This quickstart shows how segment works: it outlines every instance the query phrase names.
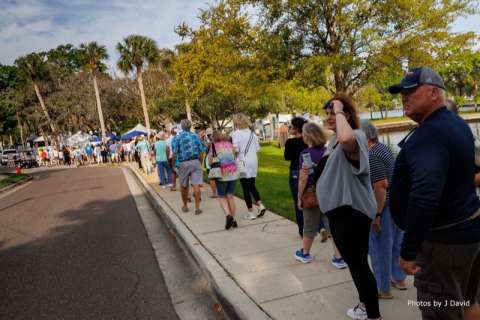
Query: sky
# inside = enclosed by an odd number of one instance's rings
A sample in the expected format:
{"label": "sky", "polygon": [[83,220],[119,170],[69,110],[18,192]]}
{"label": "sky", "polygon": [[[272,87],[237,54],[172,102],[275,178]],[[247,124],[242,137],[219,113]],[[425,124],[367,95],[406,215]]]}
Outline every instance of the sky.
{"label": "sky", "polygon": [[[46,51],[61,44],[71,43],[75,45],[85,42],[96,41],[100,44],[106,45],[110,56],[108,65],[112,68],[118,56],[115,50],[115,45],[125,37],[131,34],[138,34],[150,37],[155,40],[160,48],[172,48],[182,40],[174,32],[174,27],[184,21],[192,27],[198,26],[198,20],[199,8],[206,8],[211,0],[62,0],[0,0],[0,64],[13,64],[14,60],[18,57],[31,52]],[[474,31],[480,34],[480,15],[460,19],[454,26],[453,31]]]}

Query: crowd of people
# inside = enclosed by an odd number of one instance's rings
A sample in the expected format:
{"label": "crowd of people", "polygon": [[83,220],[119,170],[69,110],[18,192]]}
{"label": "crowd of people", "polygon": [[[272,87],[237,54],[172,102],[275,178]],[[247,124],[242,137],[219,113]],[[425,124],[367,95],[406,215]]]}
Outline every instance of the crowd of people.
{"label": "crowd of people", "polygon": [[[450,319],[480,320],[480,202],[475,189],[475,176],[480,170],[475,164],[474,136],[464,120],[446,108],[443,79],[432,69],[422,67],[411,70],[401,82],[388,88],[391,94],[400,94],[406,115],[419,124],[399,144],[401,150],[396,160],[390,148],[379,141],[377,128],[370,122],[360,122],[355,103],[350,96],[338,94],[325,104],[324,127],[295,116],[288,127],[289,139],[283,140],[285,160],[290,161],[289,182],[301,244],[293,257],[300,262],[309,263],[313,258],[310,253],[315,237],[319,234],[322,241],[332,240],[332,264],[339,269],[348,268],[359,296],[359,304],[347,310],[347,315],[353,319],[381,319],[378,299],[393,299],[392,288],[406,290],[405,276],[413,274],[423,320]],[[207,170],[209,185],[225,216],[225,230],[238,227],[234,194],[237,182],[241,185],[247,213],[244,218],[251,220],[261,218],[267,212],[256,185],[260,144],[248,118],[242,114],[234,114],[233,119],[234,131],[229,135],[219,130],[208,129],[194,134],[190,120],[181,120],[181,131],[173,130],[148,137],[141,136],[130,142],[103,144],[59,152],[42,151],[41,160],[53,159],[64,162],[91,163],[134,161],[149,175],[156,166],[160,186],[176,191],[178,178],[183,212],[189,212],[190,191],[193,190],[195,215],[202,214],[200,185],[204,182],[203,165]]]}
{"label": "crowd of people", "polygon": [[[325,104],[324,127],[298,117],[292,119],[288,133],[291,137],[285,141],[285,160],[290,161],[289,181],[301,243],[300,249],[294,253],[294,259],[307,264],[313,259],[310,253],[315,237],[319,234],[323,242],[332,237],[332,264],[338,268],[348,268],[359,295],[359,303],[346,311],[351,319],[381,319],[378,299],[393,299],[391,288],[407,290],[405,280],[407,275],[413,275],[423,320],[444,319],[480,319],[480,203],[475,188],[475,174],[479,172],[475,164],[474,137],[465,121],[447,109],[443,81],[433,69],[422,67],[410,71],[400,83],[389,88],[392,94],[400,93],[406,115],[419,124],[399,144],[401,150],[396,160],[389,147],[379,142],[377,129],[369,122],[360,122],[355,103],[350,96],[338,94]],[[189,191],[192,187],[195,200],[195,214],[202,213],[199,187],[203,182],[202,163],[206,166],[213,197],[218,197],[219,205],[225,215],[225,229],[238,227],[234,194],[237,179],[240,181],[247,211],[246,219],[256,219],[263,216],[266,210],[255,184],[258,167],[259,142],[247,117],[237,113],[233,118],[234,132],[230,135],[211,129],[194,134],[189,120],[181,120],[181,133],[168,139],[162,132],[154,146],[160,184],[174,186],[176,173],[180,183],[183,212],[188,212]]]}

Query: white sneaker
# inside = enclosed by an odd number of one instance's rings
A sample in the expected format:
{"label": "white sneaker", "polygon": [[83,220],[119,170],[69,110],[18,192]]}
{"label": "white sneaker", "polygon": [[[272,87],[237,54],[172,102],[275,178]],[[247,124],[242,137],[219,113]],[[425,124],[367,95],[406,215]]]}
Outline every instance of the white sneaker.
{"label": "white sneaker", "polygon": [[252,212],[250,212],[244,216],[244,219],[247,220],[254,220],[258,217]]}
{"label": "white sneaker", "polygon": [[353,319],[360,320],[365,320],[367,319],[367,315],[365,307],[363,303],[359,303],[358,305],[353,308],[347,310],[347,316],[348,316]]}
{"label": "white sneaker", "polygon": [[266,209],[264,205],[262,204],[264,203],[260,203],[260,204],[257,209],[257,216],[258,218],[263,217],[266,211]]}

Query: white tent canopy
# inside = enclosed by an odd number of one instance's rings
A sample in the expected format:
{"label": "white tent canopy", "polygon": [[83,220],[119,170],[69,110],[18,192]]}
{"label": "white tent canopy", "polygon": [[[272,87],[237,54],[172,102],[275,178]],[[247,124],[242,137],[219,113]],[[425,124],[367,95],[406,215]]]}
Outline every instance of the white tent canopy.
{"label": "white tent canopy", "polygon": [[[146,134],[148,133],[148,129],[144,126],[141,124],[137,124],[136,126],[123,134],[124,135],[128,134],[132,132],[137,131],[144,132]],[[156,131],[152,129],[150,129],[150,133],[156,133]]]}
{"label": "white tent canopy", "polygon": [[81,132],[83,131],[78,131],[78,132],[71,136],[67,138],[63,141],[63,144],[67,145],[72,146],[80,145],[88,143],[92,137],[92,136],[86,133]]}
{"label": "white tent canopy", "polygon": [[45,141],[43,136],[41,136],[37,137],[37,138],[32,141],[34,142],[44,142]]}

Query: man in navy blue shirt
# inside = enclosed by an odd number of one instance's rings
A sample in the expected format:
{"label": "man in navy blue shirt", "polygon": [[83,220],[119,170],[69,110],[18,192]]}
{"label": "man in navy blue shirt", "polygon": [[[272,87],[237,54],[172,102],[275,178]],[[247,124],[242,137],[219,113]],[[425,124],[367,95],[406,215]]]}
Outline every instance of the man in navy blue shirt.
{"label": "man in navy blue shirt", "polygon": [[480,319],[480,202],[475,192],[474,177],[474,140],[470,129],[464,120],[446,109],[445,104],[444,84],[442,78],[430,68],[422,67],[410,70],[399,84],[391,86],[389,90],[392,94],[401,93],[405,114],[420,125],[400,142],[401,151],[396,161],[390,192],[390,204],[393,217],[398,226],[406,231],[401,249],[400,265],[407,274],[414,275],[420,309],[424,320],[445,319]]}

